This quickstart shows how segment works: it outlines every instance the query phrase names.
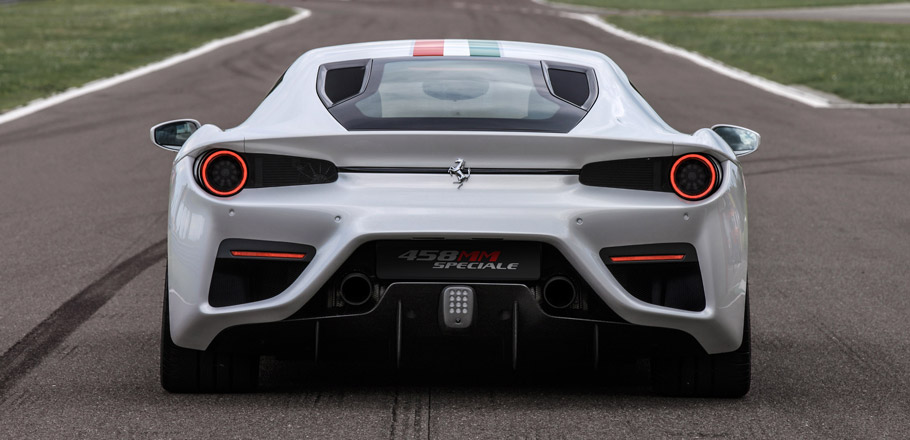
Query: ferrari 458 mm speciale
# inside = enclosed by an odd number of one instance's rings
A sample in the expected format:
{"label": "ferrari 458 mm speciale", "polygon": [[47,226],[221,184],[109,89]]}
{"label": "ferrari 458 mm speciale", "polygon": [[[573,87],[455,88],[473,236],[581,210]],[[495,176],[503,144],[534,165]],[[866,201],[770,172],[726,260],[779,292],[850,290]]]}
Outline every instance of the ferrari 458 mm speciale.
{"label": "ferrari 458 mm speciale", "polygon": [[750,387],[750,336],[747,285],[747,203],[740,157],[755,151],[761,138],[752,130],[721,124],[685,135],[665,124],[608,56],[587,50],[528,43],[476,40],[414,40],[356,44],[311,50],[296,60],[246,121],[230,130],[185,119],[161,123],[150,130],[154,144],[176,152],[170,183],[167,274],[165,282],[161,352],[161,385],[172,392],[244,391],[256,388],[261,355],[294,356],[323,365],[361,364],[408,371],[479,365],[481,371],[530,371],[555,367],[593,371],[616,355],[649,360],[654,389],[666,395],[742,397]]}

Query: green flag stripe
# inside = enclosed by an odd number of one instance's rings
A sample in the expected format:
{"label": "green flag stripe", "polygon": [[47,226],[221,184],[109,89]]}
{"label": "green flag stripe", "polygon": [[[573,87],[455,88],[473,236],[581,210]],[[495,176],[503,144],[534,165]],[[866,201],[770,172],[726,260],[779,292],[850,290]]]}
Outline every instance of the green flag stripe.
{"label": "green flag stripe", "polygon": [[479,40],[470,40],[469,42],[470,56],[500,57],[501,55],[499,43],[497,41]]}

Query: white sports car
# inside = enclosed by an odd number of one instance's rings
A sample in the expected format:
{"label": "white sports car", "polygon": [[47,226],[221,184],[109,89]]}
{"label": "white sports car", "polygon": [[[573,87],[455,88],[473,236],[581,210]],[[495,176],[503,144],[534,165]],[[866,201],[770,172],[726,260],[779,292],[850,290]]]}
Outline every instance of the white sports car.
{"label": "white sports car", "polygon": [[246,122],[227,130],[189,120],[169,121],[150,130],[154,144],[177,152],[170,183],[167,274],[162,325],[161,379],[164,389],[175,392],[245,391],[256,388],[260,355],[300,356],[322,365],[362,364],[414,371],[481,366],[485,371],[529,371],[556,367],[594,371],[610,357],[650,358],[654,388],[665,395],[744,396],[750,384],[746,192],[739,157],[758,148],[758,133],[727,124],[683,135],[661,120],[614,62],[598,52],[539,44],[470,40],[420,40],[355,44],[311,50],[296,60]]}

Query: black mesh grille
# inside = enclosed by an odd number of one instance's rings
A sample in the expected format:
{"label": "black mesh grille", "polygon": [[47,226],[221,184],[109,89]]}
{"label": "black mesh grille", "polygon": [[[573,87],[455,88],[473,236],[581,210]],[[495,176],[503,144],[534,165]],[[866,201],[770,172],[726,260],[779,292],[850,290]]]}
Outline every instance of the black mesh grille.
{"label": "black mesh grille", "polygon": [[243,155],[249,169],[249,176],[246,188],[256,188],[300,185],[321,184],[335,182],[338,176],[338,171],[335,165],[328,161],[316,159],[302,158],[290,156],[247,153]]}
{"label": "black mesh grille", "polygon": [[585,165],[580,172],[579,181],[585,185],[629,189],[657,191],[672,191],[669,185],[669,171],[673,158],[645,158],[643,159],[633,159],[598,162]]}

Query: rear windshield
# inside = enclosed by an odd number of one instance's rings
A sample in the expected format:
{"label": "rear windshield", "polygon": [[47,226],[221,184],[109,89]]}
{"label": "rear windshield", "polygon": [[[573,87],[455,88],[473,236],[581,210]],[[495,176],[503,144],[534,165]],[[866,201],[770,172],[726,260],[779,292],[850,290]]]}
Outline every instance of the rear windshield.
{"label": "rear windshield", "polygon": [[[477,130],[567,132],[580,122],[587,112],[578,106],[554,96],[549,90],[540,63],[490,58],[423,57],[372,61],[366,86],[361,93],[345,99],[328,101],[329,111],[347,130]],[[333,71],[329,68],[326,78],[331,79]]]}

